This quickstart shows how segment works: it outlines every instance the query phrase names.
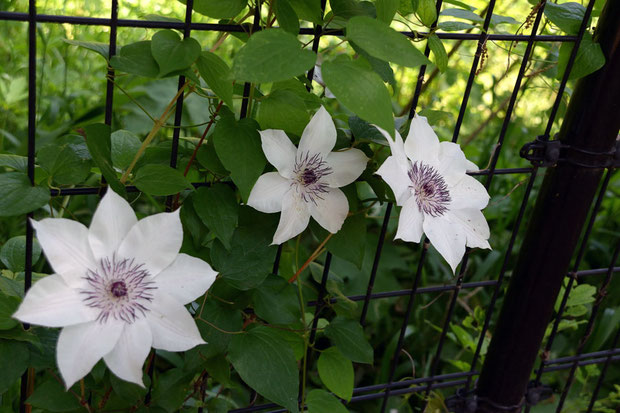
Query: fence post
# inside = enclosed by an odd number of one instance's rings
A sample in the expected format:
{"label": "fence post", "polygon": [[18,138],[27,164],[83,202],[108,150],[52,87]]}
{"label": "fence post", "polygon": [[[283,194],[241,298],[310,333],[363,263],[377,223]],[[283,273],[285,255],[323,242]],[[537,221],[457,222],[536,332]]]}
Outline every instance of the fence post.
{"label": "fence post", "polygon": [[[476,392],[478,413],[520,412],[530,375],[548,324],[551,318],[555,301],[569,266],[571,258],[604,170],[602,167],[584,167],[583,164],[598,164],[603,159],[611,161],[610,157],[596,156],[591,153],[613,152],[620,124],[620,1],[608,0],[597,26],[595,38],[600,44],[606,57],[606,64],[602,69],[580,80],[573,92],[565,118],[558,136],[563,148],[558,148],[561,160],[556,167],[548,168],[538,196],[504,301],[497,325],[479,379]],[[543,148],[552,149],[543,143]]]}

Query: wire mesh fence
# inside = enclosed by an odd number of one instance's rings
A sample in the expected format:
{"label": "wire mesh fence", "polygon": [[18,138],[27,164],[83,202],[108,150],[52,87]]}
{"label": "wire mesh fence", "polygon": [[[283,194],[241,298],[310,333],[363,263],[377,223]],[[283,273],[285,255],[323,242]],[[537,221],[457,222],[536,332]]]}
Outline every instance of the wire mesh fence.
{"label": "wire mesh fence", "polygon": [[[555,100],[549,112],[536,115],[547,117],[546,126],[539,139],[544,141],[552,139],[551,135],[577,55],[577,51],[586,31],[595,0],[588,1],[585,15],[577,35],[540,35],[544,12],[544,2],[534,9],[528,34],[491,33],[490,26],[496,2],[491,0],[488,5],[481,28],[468,33],[436,32],[440,39],[477,43],[452,136],[452,142],[460,142],[462,125],[466,121],[470,96],[489,42],[521,42],[527,45],[519,63],[519,69],[508,101],[488,167],[471,175],[480,177],[489,191],[493,180],[507,176],[525,176],[524,190],[508,241],[503,250],[499,271],[489,272],[483,280],[468,281],[467,273],[470,254],[466,254],[453,281],[441,284],[428,284],[423,275],[428,256],[429,242],[425,239],[414,254],[415,270],[411,275],[410,288],[377,292],[375,286],[385,243],[390,242],[386,236],[394,208],[390,202],[383,207],[376,245],[365,293],[346,297],[332,296],[327,289],[333,255],[328,253],[323,263],[317,298],[307,303],[315,315],[309,343],[315,343],[317,324],[321,314],[340,301],[349,300],[361,304],[360,324],[366,327],[373,303],[393,299],[401,306],[397,314],[396,330],[385,334],[396,333],[394,345],[385,349],[384,369],[387,373],[385,382],[355,388],[349,406],[354,410],[357,403],[380,399],[379,412],[387,411],[390,398],[412,394],[430,395],[433,391],[444,389],[464,400],[474,391],[481,364],[481,360],[493,328],[493,323],[512,268],[514,254],[533,199],[536,178],[541,170],[540,166],[498,168],[513,114],[524,83],[528,81],[526,74],[534,48],[544,43],[569,42],[575,45],[566,65],[567,69],[559,84]],[[563,290],[550,332],[542,349],[540,361],[533,374],[532,387],[544,384],[546,375],[559,371],[567,371],[563,388],[558,389],[560,402],[556,411],[560,412],[579,367],[597,364],[601,368],[586,411],[592,412],[602,386],[610,381],[605,376],[612,364],[620,360],[619,331],[615,332],[610,348],[586,352],[586,343],[596,323],[599,309],[614,275],[620,271],[617,265],[620,243],[616,242],[612,259],[606,268],[582,269],[582,263],[601,204],[609,194],[608,187],[613,175],[613,169],[608,169],[600,187]],[[193,0],[187,0],[185,22],[121,19],[118,14],[119,0],[111,0],[109,18],[38,14],[36,0],[29,0],[28,12],[0,11],[0,20],[23,22],[28,28],[28,177],[34,182],[37,121],[37,24],[62,24],[104,27],[109,29],[109,57],[117,53],[118,28],[177,29],[187,38],[193,32],[243,32],[260,30],[260,7],[255,7],[254,26],[192,22]],[[446,373],[443,357],[447,341],[454,333],[451,327],[462,296],[479,289],[485,289],[490,299],[482,318],[482,324],[473,344],[473,356],[469,368],[459,372]],[[406,355],[413,352],[411,340],[407,340],[412,314],[421,308],[420,297],[427,295],[446,296],[445,312],[429,367],[421,377],[405,378],[412,375],[402,368]],[[572,288],[585,279],[597,286],[597,299],[590,311],[585,329],[572,347],[575,355],[548,359],[556,342]],[[169,166],[176,169],[184,103],[182,93],[176,104]],[[320,38],[324,36],[343,36],[343,30],[323,30],[321,26],[300,29],[300,35],[310,42],[313,51],[318,52]],[[115,71],[108,68],[105,98],[105,124],[112,125],[114,106]],[[409,112],[409,120],[415,115],[428,76],[427,67],[422,65],[417,75]],[[33,227],[26,221],[26,241],[25,289],[29,288],[32,281],[32,261]],[[52,189],[52,197],[102,194],[102,186]],[[256,404],[248,399],[248,405],[229,412],[286,411],[271,403]],[[245,84],[240,116],[247,116],[250,85]],[[22,412],[27,394],[27,376],[22,381]],[[410,38],[423,38],[426,33],[404,32]],[[273,268],[277,272],[281,255],[280,246]],[[527,400],[525,411],[529,411],[535,400]],[[166,204],[168,211],[172,206],[172,197],[167,197]],[[185,76],[178,78],[179,90],[185,82]],[[127,192],[138,192],[138,188],[127,186]],[[439,0],[436,4],[437,11],[441,10],[443,3]],[[195,188],[209,184],[202,182],[195,182]],[[428,57],[431,50],[427,47],[424,54]]]}

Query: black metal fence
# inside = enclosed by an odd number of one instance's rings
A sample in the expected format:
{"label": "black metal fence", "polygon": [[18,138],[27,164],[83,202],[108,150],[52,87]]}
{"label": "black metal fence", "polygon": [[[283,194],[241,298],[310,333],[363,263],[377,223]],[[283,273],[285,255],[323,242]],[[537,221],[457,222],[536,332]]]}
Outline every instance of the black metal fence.
{"label": "black metal fence", "polygon": [[[488,168],[471,174],[481,176],[487,190],[497,175],[527,174],[528,178],[518,214],[513,226],[509,242],[505,250],[500,271],[483,281],[465,282],[468,258],[466,253],[453,284],[421,286],[421,278],[429,244],[428,239],[420,244],[420,253],[410,289],[375,293],[374,287],[387,229],[393,207],[388,203],[383,220],[366,294],[347,297],[363,305],[360,322],[364,327],[371,301],[394,297],[406,297],[406,305],[397,344],[392,355],[387,383],[355,388],[349,405],[353,408],[357,402],[382,399],[381,412],[385,412],[389,397],[415,393],[427,394],[436,389],[453,388],[452,409],[463,412],[473,412],[476,408],[474,393],[479,373],[478,367],[484,340],[491,329],[497,302],[505,289],[507,275],[512,269],[511,257],[521,230],[536,178],[542,166],[499,169],[497,165],[534,46],[541,42],[570,42],[575,45],[569,59],[544,131],[539,140],[548,141],[563,97],[571,69],[576,60],[578,47],[586,31],[595,0],[590,0],[577,36],[539,35],[544,8],[544,0],[537,9],[529,34],[488,34],[496,0],[490,0],[480,33],[436,33],[441,38],[477,43],[477,50],[472,63],[452,138],[452,142],[458,142],[462,124],[466,115],[470,96],[487,42],[522,42],[527,44],[503,120],[497,143]],[[549,337],[540,353],[540,361],[533,373],[535,378],[519,403],[515,405],[496,405],[495,412],[527,410],[549,390],[541,386],[547,373],[566,369],[569,373],[565,385],[561,390],[559,412],[573,381],[577,367],[598,364],[602,366],[587,412],[591,412],[611,363],[620,360],[620,329],[616,330],[611,348],[588,353],[583,352],[585,342],[592,330],[600,304],[613,275],[620,271],[616,264],[620,248],[620,242],[615,246],[612,260],[606,268],[580,270],[594,223],[614,170],[609,167],[599,188],[570,271],[566,275],[567,285]],[[36,0],[30,0],[28,13],[0,11],[0,20],[25,22],[28,26],[29,63],[28,70],[28,175],[34,183],[36,119],[36,89],[37,73],[36,26],[41,23],[104,26],[110,28],[109,55],[113,56],[117,49],[117,31],[118,27],[173,29],[181,30],[186,38],[193,31],[244,32],[248,28],[240,25],[192,23],[192,0],[187,0],[185,22],[118,19],[118,0],[111,0],[111,18],[99,18],[37,14]],[[450,292],[449,304],[428,376],[404,380],[396,375],[397,366],[405,345],[405,333],[418,296],[424,294]],[[445,374],[440,369],[440,362],[459,295],[474,288],[485,288],[491,290],[491,297],[469,371]],[[585,277],[599,280],[598,299],[591,310],[587,326],[573,356],[547,359],[555,341],[571,287]],[[308,303],[318,315],[326,306],[326,286],[332,257],[328,252],[319,289],[318,300]],[[176,106],[170,166],[176,168],[183,101],[181,93]],[[105,123],[110,125],[112,120],[115,72],[109,68],[105,104]],[[27,242],[25,276],[25,289],[31,286],[33,230],[27,222],[26,231]],[[342,36],[342,30],[323,31],[319,25],[313,29],[301,28],[300,35],[313,36],[312,49],[317,52],[320,36]],[[101,187],[52,189],[51,196],[100,194]],[[415,113],[426,74],[426,66],[422,66],[417,77],[409,118]],[[252,405],[230,412],[286,411],[274,404]],[[246,84],[241,116],[246,116],[250,86]],[[22,412],[27,391],[27,377],[22,380]],[[315,317],[310,341],[314,342],[318,317]],[[413,39],[425,33],[403,32]],[[260,30],[258,13],[252,30]],[[437,0],[437,11],[441,10],[442,0]],[[180,88],[186,80],[181,76],[178,83]],[[128,186],[128,192],[136,192],[137,188]],[[278,269],[279,249],[274,267]],[[329,298],[333,304],[339,298]],[[431,52],[426,48],[426,57]],[[326,0],[322,0],[323,10]]]}

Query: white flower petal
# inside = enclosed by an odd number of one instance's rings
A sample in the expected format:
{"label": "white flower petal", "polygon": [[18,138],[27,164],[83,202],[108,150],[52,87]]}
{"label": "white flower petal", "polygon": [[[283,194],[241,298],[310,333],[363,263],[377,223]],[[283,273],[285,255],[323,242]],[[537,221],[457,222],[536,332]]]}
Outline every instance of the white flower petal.
{"label": "white flower petal", "polygon": [[397,232],[394,239],[400,239],[404,241],[419,243],[423,232],[423,225],[424,215],[419,210],[415,197],[411,196],[402,207],[400,213]]}
{"label": "white flower petal", "polygon": [[333,120],[325,108],[321,106],[303,131],[297,154],[303,154],[307,153],[311,155],[318,154],[325,156],[332,150],[335,145],[337,132]]}
{"label": "white flower petal", "polygon": [[109,188],[100,202],[94,214],[89,230],[88,239],[94,256],[97,261],[107,257],[111,257],[131,228],[137,221],[136,215],[128,202]]}
{"label": "white flower petal", "polygon": [[69,287],[79,288],[85,284],[85,276],[89,268],[94,269],[97,265],[88,242],[88,229],[80,223],[72,220],[57,218],[49,218],[39,221],[31,221],[39,241],[47,259],[55,272],[61,276]]}
{"label": "white flower petal", "polygon": [[152,343],[152,336],[149,324],[145,318],[135,320],[132,324],[125,324],[124,328],[117,343],[113,350],[104,356],[104,360],[109,369],[118,377],[126,381],[134,383],[144,388],[142,379],[143,375],[143,365],[150,351]]}
{"label": "white flower petal", "polygon": [[416,115],[412,120],[407,138],[404,144],[404,149],[407,157],[413,161],[419,161],[434,166],[438,165],[438,158],[440,147],[438,138],[425,117]]}
{"label": "white flower petal", "polygon": [[97,319],[99,311],[84,305],[82,296],[78,290],[69,287],[58,274],[54,274],[38,280],[28,291],[23,301],[13,317],[23,322],[50,327],[61,327],[88,322]]}
{"label": "white flower petal", "polygon": [[450,212],[455,221],[460,222],[466,235],[466,247],[477,248],[492,249],[488,242],[490,231],[488,224],[482,212],[476,209],[467,208],[469,209],[459,209]]}
{"label": "white flower petal", "polygon": [[485,187],[477,180],[475,178],[465,174],[456,184],[449,188],[451,203],[450,209],[474,208],[479,210],[485,208],[487,205],[489,200],[489,196]]}
{"label": "white flower petal", "polygon": [[432,244],[448,263],[454,273],[457,266],[462,259],[465,252],[466,236],[461,226],[456,224],[445,215],[438,217],[433,217],[427,214],[424,218],[423,227],[425,233]]}
{"label": "white flower petal", "polygon": [[337,188],[329,188],[326,193],[321,194],[322,199],[316,199],[316,204],[309,202],[309,207],[311,215],[320,225],[331,233],[335,233],[339,231],[343,224],[349,211],[349,206],[347,198],[341,190]]}
{"label": "white flower petal", "polygon": [[271,172],[261,175],[252,189],[246,204],[261,212],[268,213],[281,212],[284,194],[290,189],[291,181],[283,177],[277,172]]}
{"label": "white flower petal", "polygon": [[364,153],[360,150],[354,148],[339,152],[332,152],[326,157],[325,161],[332,170],[332,172],[324,177],[323,181],[327,183],[331,187],[341,187],[349,184],[355,181],[362,173],[365,170],[368,159]]}
{"label": "white flower petal", "polygon": [[396,156],[389,156],[377,171],[376,174],[380,175],[385,182],[389,185],[395,196],[397,206],[402,206],[412,196],[410,188],[411,182],[407,174],[407,172],[397,160]]}
{"label": "white flower petal", "polygon": [[439,162],[438,171],[444,178],[447,184],[451,185],[459,181],[467,171],[472,169],[472,165],[477,171],[477,167],[471,162],[466,159],[465,155],[458,144],[451,142],[441,142],[440,145]]}
{"label": "white flower petal", "polygon": [[146,318],[151,328],[153,340],[152,346],[157,349],[162,349],[168,351],[185,351],[190,349],[197,345],[205,344],[199,332],[195,322],[185,307],[169,295],[159,289],[155,296],[151,310],[147,314]]}
{"label": "white flower petal", "polygon": [[191,302],[205,293],[214,281],[217,274],[208,263],[200,259],[182,253],[178,255],[174,262],[160,273],[156,278],[157,288],[164,291],[181,304],[186,304]]}
{"label": "white flower petal", "polygon": [[309,222],[310,214],[307,204],[304,202],[293,187],[283,196],[282,210],[278,227],[271,243],[279,245],[301,233],[307,226]]}
{"label": "white flower petal", "polygon": [[269,130],[259,131],[261,137],[262,149],[268,161],[279,171],[282,176],[289,178],[293,177],[293,171],[297,149],[290,140],[284,131],[280,130],[268,129]]}
{"label": "white flower petal", "polygon": [[171,213],[160,213],[145,218],[137,222],[129,231],[127,235],[118,248],[117,254],[120,259],[127,258],[134,258],[137,264],[143,264],[145,269],[149,272],[151,276],[155,276],[174,261],[181,247],[183,236],[182,226],[179,216],[179,210]]}
{"label": "white flower petal", "polygon": [[87,375],[94,366],[101,358],[112,350],[118,341],[125,323],[113,320],[109,320],[107,323],[100,323],[96,321],[87,323],[74,325],[63,328],[59,336],[57,346],[57,363],[61,374],[65,382],[66,387],[69,388],[77,381]]}
{"label": "white flower petal", "polygon": [[406,156],[404,147],[404,143],[401,136],[399,132],[395,130],[395,135],[394,139],[390,136],[388,132],[376,125],[373,125],[385,138],[389,144],[392,155],[402,168],[405,172],[409,169],[410,163]]}

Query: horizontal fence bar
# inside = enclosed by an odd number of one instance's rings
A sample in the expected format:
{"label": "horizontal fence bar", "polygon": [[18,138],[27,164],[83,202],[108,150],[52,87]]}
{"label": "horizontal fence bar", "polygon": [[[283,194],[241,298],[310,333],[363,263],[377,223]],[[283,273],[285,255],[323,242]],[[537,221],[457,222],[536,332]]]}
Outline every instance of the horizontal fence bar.
{"label": "horizontal fence bar", "polygon": [[[405,290],[400,290],[374,293],[370,294],[370,299],[391,298],[410,295],[411,293],[411,289],[407,289]],[[452,285],[441,285],[425,287],[421,287],[417,289],[416,294],[451,291],[456,289],[456,285],[450,284]],[[498,282],[495,280],[486,280],[488,281],[483,281],[467,283],[463,283],[460,287],[460,289],[467,289],[494,285]],[[347,299],[354,301],[363,301],[367,295],[361,295],[347,296]],[[310,301],[306,304],[309,306],[316,306],[318,301]],[[329,300],[330,303],[334,303],[338,301],[339,297],[334,297]]]}
{"label": "horizontal fence bar", "polygon": [[[573,361],[568,363],[560,364],[547,367],[543,370],[543,373],[548,373],[560,370],[564,370],[569,369],[573,367]],[[607,361],[608,357],[601,357],[603,358],[598,358],[581,361],[580,360],[577,364],[578,367],[595,364],[601,364]],[[620,361],[620,355],[616,356],[610,358],[612,362]]]}
{"label": "horizontal fence bar", "polygon": [[[410,288],[405,290],[400,290],[374,293],[370,295],[370,299],[376,299],[400,297],[409,295],[411,292]],[[456,285],[437,285],[435,286],[421,287],[417,289],[416,295],[417,294],[451,291],[457,289]],[[497,285],[497,280],[485,280],[476,282],[464,283],[459,287],[462,289],[468,289],[480,287],[493,286]],[[600,269],[595,269],[579,271],[575,274],[578,278],[587,276],[602,275],[608,272],[609,268],[602,268]],[[354,301],[363,301],[367,295],[353,295],[345,297],[349,300]],[[306,304],[309,306],[316,306],[318,301],[310,301]],[[330,303],[334,303],[342,298],[334,297],[329,300]],[[612,271],[614,273],[620,272],[620,267],[614,267]],[[567,278],[572,275],[567,274]]]}
{"label": "horizontal fence bar", "polygon": [[[111,26],[111,19],[107,18],[40,14],[36,16],[37,23],[65,23],[79,25],[102,26]],[[125,19],[118,19],[117,27],[123,27],[184,30],[186,26],[184,22]],[[196,31],[241,32],[250,31],[250,25],[202,23],[190,23],[190,29]],[[479,34],[442,32],[435,32],[439,38],[449,40],[479,40]],[[531,35],[493,34],[488,34],[487,39],[493,41],[526,41],[531,39]],[[551,35],[536,35],[533,40],[545,42],[573,42],[577,41],[577,36]],[[28,21],[28,13],[1,11],[0,20],[21,21]],[[401,34],[411,38],[425,38],[430,34],[426,32],[417,32],[405,31]],[[328,30],[322,31],[321,36],[344,36],[343,30]],[[314,28],[301,28],[299,35],[315,35]],[[256,31],[261,29],[252,29]]]}
{"label": "horizontal fence bar", "polygon": [[595,357],[606,356],[613,356],[620,355],[620,348],[611,349],[584,354],[576,356],[570,356],[558,358],[548,361],[544,364],[548,365],[559,364],[567,362],[571,362],[584,360]]}
{"label": "horizontal fence bar", "polygon": [[[376,391],[390,389],[390,395],[393,396],[415,393],[425,391],[429,386],[431,390],[459,386],[467,382],[466,378],[470,376],[475,376],[479,374],[477,371],[471,372],[462,372],[445,374],[432,377],[427,377],[400,381],[389,384],[374,385],[355,388],[353,390],[354,395],[348,404],[363,401],[379,399],[385,396],[383,391],[369,394],[358,394],[370,391]],[[605,362],[610,354],[619,354],[611,358],[611,362],[620,361],[620,348],[606,351],[589,353],[579,356],[578,366],[582,366],[594,364],[601,364]],[[553,359],[546,363],[548,364],[543,373],[548,373],[571,368],[574,357]],[[273,403],[259,405],[231,410],[227,413],[245,413],[256,412],[277,407],[277,405]],[[411,386],[415,384],[423,384],[431,382],[430,386],[424,385],[413,387],[402,388],[400,387]],[[272,410],[266,413],[286,412],[286,409]],[[437,383],[432,383],[433,382],[451,379],[458,379]],[[601,355],[607,355],[607,357],[591,358]],[[571,361],[567,363],[560,362]]]}

